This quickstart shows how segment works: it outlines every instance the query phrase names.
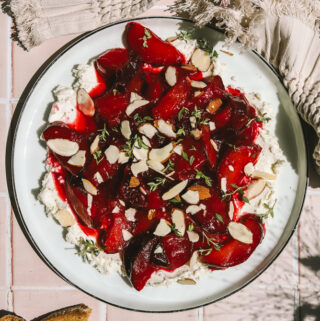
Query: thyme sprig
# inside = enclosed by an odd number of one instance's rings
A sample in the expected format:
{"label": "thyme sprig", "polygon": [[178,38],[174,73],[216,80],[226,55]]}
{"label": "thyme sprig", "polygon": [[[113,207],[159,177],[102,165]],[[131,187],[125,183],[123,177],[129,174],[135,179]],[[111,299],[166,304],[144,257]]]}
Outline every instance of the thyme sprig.
{"label": "thyme sprig", "polygon": [[211,247],[207,249],[200,249],[199,252],[202,255],[208,255],[212,252],[213,248],[216,250],[220,250],[222,246],[218,243],[216,242],[215,238],[211,238],[207,236],[205,232],[202,231],[202,242],[203,244],[206,240],[207,245]]}
{"label": "thyme sprig", "polygon": [[91,255],[98,256],[100,252],[104,250],[103,248],[98,247],[98,245],[92,240],[86,240],[82,238],[79,239],[79,245],[78,243],[75,247],[76,251],[76,254],[80,256],[84,262],[90,262],[89,255],[88,257],[89,253]]}
{"label": "thyme sprig", "polygon": [[264,122],[268,122],[272,119],[270,117],[266,117],[267,113],[263,113],[262,115],[251,118],[247,121],[246,126],[249,126],[253,120],[254,121]]}
{"label": "thyme sprig", "polygon": [[205,182],[207,186],[211,187],[212,185],[212,179],[204,174],[202,171],[198,171],[197,169],[196,174],[196,179],[204,179]]}
{"label": "thyme sprig", "polygon": [[101,150],[98,150],[93,153],[93,157],[95,160],[98,165],[102,160],[103,158],[102,152]]}
{"label": "thyme sprig", "polygon": [[149,186],[151,192],[157,190],[160,185],[164,185],[165,181],[166,183],[166,178],[164,178],[156,177],[154,182],[150,182],[146,184]]}
{"label": "thyme sprig", "polygon": [[195,159],[193,155],[192,155],[189,157],[187,153],[183,151],[182,150],[182,155],[181,153],[182,158],[189,162],[190,165],[192,165]]}
{"label": "thyme sprig", "polygon": [[177,229],[175,224],[173,222],[170,227],[171,227],[172,232],[176,235],[180,237],[182,237],[182,235],[178,229]]}
{"label": "thyme sprig", "polygon": [[106,141],[107,137],[108,136],[110,135],[107,129],[106,128],[106,124],[104,124],[104,128],[103,129],[99,129],[98,132],[100,132],[99,139],[103,141]]}
{"label": "thyme sprig", "polygon": [[142,118],[139,116],[140,115],[136,113],[133,118],[137,123],[137,125],[139,125],[143,123],[146,123],[148,121],[153,121],[153,118],[150,116],[146,116]]}
{"label": "thyme sprig", "polygon": [[192,40],[192,36],[191,33],[190,33],[186,31],[181,31],[178,33],[176,33],[178,39],[181,40],[185,41],[186,43],[188,40]]}
{"label": "thyme sprig", "polygon": [[180,121],[183,116],[184,113],[186,115],[189,114],[190,110],[185,107],[183,107],[179,110],[178,115],[178,120]]}
{"label": "thyme sprig", "polygon": [[234,190],[228,193],[222,190],[221,189],[222,195],[222,200],[226,200],[228,201],[230,200],[232,195],[238,192],[240,195],[242,199],[245,203],[249,203],[249,202],[248,198],[244,195],[244,189],[246,186],[241,187],[236,185],[237,184],[231,184],[231,185],[234,189]]}
{"label": "thyme sprig", "polygon": [[264,208],[266,208],[266,213],[262,214],[257,214],[261,219],[265,219],[265,220],[269,218],[269,216],[274,217],[274,210],[277,200],[275,200],[274,204],[271,206],[270,207],[267,203],[263,203]]}
{"label": "thyme sprig", "polygon": [[169,159],[167,164],[166,166],[162,171],[163,173],[170,172],[174,170],[174,163],[170,160],[172,159]]}

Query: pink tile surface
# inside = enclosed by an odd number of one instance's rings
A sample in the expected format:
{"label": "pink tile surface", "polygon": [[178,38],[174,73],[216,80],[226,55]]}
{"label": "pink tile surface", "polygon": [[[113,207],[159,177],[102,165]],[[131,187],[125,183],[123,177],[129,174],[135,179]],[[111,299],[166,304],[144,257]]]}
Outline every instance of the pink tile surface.
{"label": "pink tile surface", "polygon": [[320,195],[316,194],[307,196],[304,208],[299,225],[300,254],[299,261],[299,267],[300,275],[299,286],[302,288],[318,289],[320,292],[320,240],[319,236],[320,232],[320,222],[319,218],[320,200]]}
{"label": "pink tile surface", "polygon": [[24,290],[14,290],[14,302],[13,307],[15,313],[22,316],[27,320],[31,320],[31,319],[47,313],[64,307],[82,303],[87,305],[92,309],[92,313],[89,319],[91,321],[100,321],[105,320],[104,315],[105,305],[81,292],[74,290],[68,290],[66,293],[58,290],[30,290],[26,289]]}
{"label": "pink tile surface", "polygon": [[0,192],[4,193],[7,191],[6,184],[5,169],[4,171],[5,165],[5,155],[6,141],[8,124],[7,123],[7,116],[6,105],[2,104],[0,104],[0,168],[2,169],[0,172]]}
{"label": "pink tile surface", "polygon": [[6,214],[7,204],[8,200],[4,197],[0,197],[0,260],[1,264],[0,273],[0,288],[3,287],[3,288],[7,286],[8,282],[7,278],[6,277],[9,267],[7,263],[9,254],[7,250],[7,244],[10,240],[8,237],[8,229],[7,227],[9,222],[8,221],[7,212]]}
{"label": "pink tile surface", "polygon": [[0,41],[1,45],[0,56],[0,98],[8,98],[7,95],[7,72],[9,67],[11,66],[7,66],[7,61],[8,49],[6,43],[7,45],[8,39],[8,20],[7,15],[6,15],[1,12],[0,13]]}
{"label": "pink tile surface", "polygon": [[276,290],[254,289],[250,286],[223,300],[204,308],[204,321],[266,321],[283,321],[294,320],[295,306],[295,294],[294,289],[280,289]]}
{"label": "pink tile surface", "polygon": [[198,310],[193,310],[184,312],[165,314],[158,314],[142,313],[124,310],[110,306],[108,306],[107,315],[107,321],[128,321],[126,320],[134,321],[158,321],[166,319],[172,321],[194,321],[198,320]]}
{"label": "pink tile surface", "polygon": [[8,310],[7,297],[7,290],[4,290],[0,289],[0,310]]}
{"label": "pink tile surface", "polygon": [[23,234],[15,218],[13,220],[13,241],[14,245],[13,258],[13,286],[32,286],[34,287],[39,286],[47,286],[64,287],[68,284],[55,274],[38,256],[33,250]]}
{"label": "pink tile surface", "polygon": [[13,46],[13,62],[14,66],[13,73],[13,97],[18,98],[29,81],[40,66],[57,50],[62,46],[75,37],[77,35],[69,35],[67,36],[61,37],[54,39],[49,40],[39,46],[32,49],[28,52],[25,51],[15,43]]}

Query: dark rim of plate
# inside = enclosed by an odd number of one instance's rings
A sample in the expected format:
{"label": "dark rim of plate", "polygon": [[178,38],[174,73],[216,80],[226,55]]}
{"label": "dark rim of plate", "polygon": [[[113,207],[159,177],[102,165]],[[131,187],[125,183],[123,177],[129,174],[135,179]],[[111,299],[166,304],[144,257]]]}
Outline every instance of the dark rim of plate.
{"label": "dark rim of plate", "polygon": [[[69,42],[57,51],[43,63],[33,76],[27,85],[22,94],[15,109],[7,136],[5,163],[6,167],[6,175],[8,191],[11,203],[17,220],[22,231],[33,249],[48,267],[69,284],[98,300],[116,307],[138,312],[155,313],[167,313],[180,312],[200,308],[221,300],[239,291],[249,284],[262,274],[276,259],[287,245],[297,227],[297,224],[300,218],[306,194],[309,177],[307,143],[305,138],[306,168],[306,184],[304,188],[304,194],[300,206],[298,216],[290,235],[286,241],[273,258],[263,269],[237,289],[219,298],[207,303],[201,304],[186,308],[163,311],[155,311],[135,309],[108,302],[86,291],[66,278],[61,272],[57,270],[49,260],[42,252],[34,240],[24,220],[18,203],[14,181],[14,164],[13,166],[16,136],[22,114],[30,96],[37,85],[46,72],[59,58],[71,48],[86,38],[104,29],[111,27],[115,25],[133,21],[153,19],[161,19],[178,20],[193,23],[191,20],[175,17],[151,16],[153,17],[144,17],[124,20],[112,23],[83,34],[77,37]],[[284,88],[282,80],[275,69],[260,55],[257,52],[253,51],[271,70],[277,77]],[[305,135],[300,119],[300,124],[304,139]],[[221,32],[209,26],[206,26],[216,31]]]}

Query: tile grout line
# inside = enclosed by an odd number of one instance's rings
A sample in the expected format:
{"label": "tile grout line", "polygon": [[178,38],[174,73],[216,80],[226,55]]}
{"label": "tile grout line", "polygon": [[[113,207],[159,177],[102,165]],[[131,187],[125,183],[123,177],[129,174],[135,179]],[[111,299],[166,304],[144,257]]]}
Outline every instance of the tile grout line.
{"label": "tile grout line", "polygon": [[293,236],[294,243],[294,252],[293,269],[294,273],[293,274],[294,294],[294,310],[296,311],[299,307],[300,296],[299,289],[299,241],[299,234],[298,236],[299,228],[299,224]]}
{"label": "tile grout line", "polygon": [[[13,276],[13,246],[12,229],[13,223],[11,209],[11,204],[9,198],[7,198],[6,203],[6,221],[7,235],[8,239],[6,253],[7,251],[7,287],[8,285],[7,294],[7,309],[13,312],[13,300],[14,300],[12,288]],[[6,115],[6,121],[7,131],[8,131],[11,118],[11,105],[10,100],[12,96],[12,53],[11,30],[12,20],[8,17],[7,24],[7,85],[7,92]]]}
{"label": "tile grout line", "polygon": [[103,303],[104,302],[99,302],[100,310],[100,321],[107,321],[107,304]]}
{"label": "tile grout line", "polygon": [[204,308],[202,307],[198,309],[198,321],[203,321],[203,316]]}

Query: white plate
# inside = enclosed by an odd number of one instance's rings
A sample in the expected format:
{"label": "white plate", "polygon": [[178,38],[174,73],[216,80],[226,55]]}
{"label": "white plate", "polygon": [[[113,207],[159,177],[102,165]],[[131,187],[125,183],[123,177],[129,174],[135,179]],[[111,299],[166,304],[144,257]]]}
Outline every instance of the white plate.
{"label": "white plate", "polygon": [[[122,46],[121,38],[126,22],[119,22],[81,36],[70,43],[60,50],[44,64],[29,83],[22,96],[16,109],[11,126],[7,146],[7,178],[10,195],[16,216],[26,236],[40,257],[57,273],[66,280],[91,295],[108,303],[129,309],[158,312],[186,310],[211,303],[235,292],[259,275],[277,256],[286,244],[295,229],[303,203],[307,180],[307,165],[304,138],[300,123],[287,93],[274,72],[258,55],[252,52],[240,53],[236,44],[227,50],[234,53],[233,57],[220,53],[219,59],[228,66],[222,80],[226,85],[230,84],[240,86],[247,92],[259,92],[263,100],[272,103],[276,117],[274,129],[288,162],[282,170],[277,182],[277,205],[274,218],[268,229],[264,241],[246,262],[238,266],[222,271],[216,271],[205,277],[194,287],[177,284],[167,287],[146,288],[139,292],[130,287],[118,274],[106,275],[100,274],[91,266],[82,262],[80,257],[76,256],[62,237],[61,228],[53,220],[46,217],[43,206],[35,199],[39,190],[40,180],[45,170],[43,163],[46,157],[46,150],[39,140],[39,135],[48,118],[48,113],[53,100],[52,89],[58,84],[71,86],[73,79],[71,71],[75,64],[84,63],[109,48]],[[179,29],[194,28],[192,23],[178,19],[157,17],[140,19],[142,23],[163,38],[174,35]],[[218,52],[222,45],[223,35],[209,28],[205,28],[198,32],[200,37],[204,37],[213,43]],[[232,82],[231,76],[235,76],[237,80]]]}

